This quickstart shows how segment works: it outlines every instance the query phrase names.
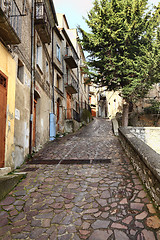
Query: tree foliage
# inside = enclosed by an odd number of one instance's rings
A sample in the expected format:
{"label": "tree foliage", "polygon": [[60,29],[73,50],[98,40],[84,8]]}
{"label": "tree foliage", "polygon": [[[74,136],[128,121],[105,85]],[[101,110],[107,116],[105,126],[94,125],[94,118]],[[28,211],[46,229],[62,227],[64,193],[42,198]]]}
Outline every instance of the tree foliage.
{"label": "tree foliage", "polygon": [[89,34],[79,27],[81,34],[81,43],[84,50],[88,51],[89,54],[88,59],[88,65],[90,70],[90,74],[95,83],[97,83],[103,86],[107,86],[108,90],[113,90],[115,91],[121,89],[121,93],[123,97],[127,102],[134,101],[145,96],[153,84],[160,81],[160,70],[159,66],[160,60],[159,56],[160,48],[160,34],[157,30],[159,25],[159,14],[160,8],[158,7],[151,11],[148,9],[147,0],[94,0],[93,7],[89,13],[86,22],[90,30]]}

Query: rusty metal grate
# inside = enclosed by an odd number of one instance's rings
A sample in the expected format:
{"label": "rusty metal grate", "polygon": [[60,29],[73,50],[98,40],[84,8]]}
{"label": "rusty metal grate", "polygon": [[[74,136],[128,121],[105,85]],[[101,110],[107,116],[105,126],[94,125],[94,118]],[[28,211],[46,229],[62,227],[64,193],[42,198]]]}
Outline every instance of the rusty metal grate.
{"label": "rusty metal grate", "polygon": [[111,163],[111,159],[67,159],[59,160],[61,159],[57,160],[59,159],[45,160],[33,159],[33,160],[28,162],[28,164],[40,164],[55,165],[59,164],[64,165],[62,164],[67,165],[71,165],[75,164],[79,165],[84,164],[106,164]]}

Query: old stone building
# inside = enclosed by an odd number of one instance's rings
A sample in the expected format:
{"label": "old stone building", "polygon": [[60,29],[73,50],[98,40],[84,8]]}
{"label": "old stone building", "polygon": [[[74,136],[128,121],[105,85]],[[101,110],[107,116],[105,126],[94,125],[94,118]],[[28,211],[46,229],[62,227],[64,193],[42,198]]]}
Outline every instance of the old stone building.
{"label": "old stone building", "polygon": [[106,87],[101,87],[95,84],[91,83],[90,86],[89,90],[90,102],[92,114],[93,117],[97,117],[108,118],[110,119],[115,118],[116,114],[118,113],[122,113],[123,104],[123,100],[120,96],[118,91],[114,92],[115,91],[108,91],[107,92]]}
{"label": "old stone building", "polygon": [[[2,0],[0,3],[0,71],[0,89],[1,93],[0,96],[1,98],[0,103],[2,103],[0,107],[0,114],[1,118],[0,125],[1,146],[0,153],[0,167],[6,167],[6,171],[9,171],[14,168],[18,165],[17,161],[19,161],[18,156],[16,156],[16,147],[18,144],[16,136],[18,129],[16,128],[17,124],[17,120],[23,119],[22,113],[17,108],[19,102],[24,108],[23,113],[29,109],[29,104],[27,104],[27,100],[30,100],[29,95],[30,97],[30,82],[26,83],[27,79],[28,81],[27,75],[30,80],[30,68],[31,48],[27,41],[30,39],[30,35],[31,31],[30,29],[31,17],[31,5],[30,1],[17,1],[17,2],[13,0],[9,1]],[[26,105],[24,106],[23,97],[24,99],[23,92],[18,90],[19,86],[18,80],[20,84],[24,84],[25,91]],[[29,124],[29,118],[26,117],[26,129]],[[28,39],[23,36],[27,33]],[[27,64],[24,67],[24,62]],[[22,35],[22,29],[24,30]],[[21,135],[23,133],[20,131]]]}
{"label": "old stone building", "polygon": [[5,168],[8,172],[21,165],[27,155],[37,150],[49,140],[54,140],[56,133],[61,133],[75,131],[80,127],[81,113],[83,108],[88,108],[88,86],[85,81],[81,66],[85,60],[83,52],[77,40],[78,35],[76,30],[70,29],[64,14],[56,14],[53,0],[44,0],[1,0],[0,3],[0,134],[1,138],[0,151],[0,168]]}
{"label": "old stone building", "polygon": [[[58,25],[58,29],[61,35],[61,41],[57,41],[56,46],[56,57],[58,60],[62,70],[63,75],[60,75],[60,70],[58,76],[57,72],[55,75],[55,98],[56,102],[55,106],[55,110],[57,117],[57,130],[61,132],[65,131],[66,132],[72,132],[77,130],[80,126],[82,109],[85,108],[87,109],[88,103],[88,85],[85,83],[84,76],[82,69],[82,64],[85,60],[85,58],[81,47],[77,40],[78,34],[76,29],[70,29],[66,18],[64,14],[57,13]],[[56,72],[59,71],[56,68]]]}
{"label": "old stone building", "polygon": [[37,149],[47,141],[49,140],[50,135],[49,122],[51,113],[53,113],[53,95],[52,56],[53,48],[52,44],[53,34],[52,30],[57,22],[54,6],[52,0],[45,1],[37,1],[25,0],[27,1],[14,0],[8,1],[2,0],[0,3],[0,45],[1,59],[0,63],[1,81],[0,89],[2,93],[1,95],[3,106],[0,106],[0,108],[2,119],[0,129],[3,145],[1,148],[0,167],[6,167],[7,172],[23,163],[25,157],[35,149]]}

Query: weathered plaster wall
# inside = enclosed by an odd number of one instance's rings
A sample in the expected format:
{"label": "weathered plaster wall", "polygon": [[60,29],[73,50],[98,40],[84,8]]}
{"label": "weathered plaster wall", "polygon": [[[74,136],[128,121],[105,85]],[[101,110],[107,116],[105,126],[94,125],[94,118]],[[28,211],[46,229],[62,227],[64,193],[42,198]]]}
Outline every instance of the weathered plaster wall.
{"label": "weathered plaster wall", "polygon": [[16,75],[16,63],[13,57],[12,56],[3,45],[3,44],[0,43],[0,70],[8,77],[7,96],[7,106],[6,113],[7,111],[6,120],[6,129],[5,148],[5,167],[11,167],[13,170],[14,166],[14,153],[15,149],[14,142],[14,137],[15,117],[15,95]]}
{"label": "weathered plaster wall", "polygon": [[35,90],[39,90],[38,91],[40,97],[37,100],[36,118],[36,148],[37,150],[48,141],[49,141],[49,114],[51,111],[52,102],[51,100],[43,90],[37,82],[36,85]]}
{"label": "weathered plaster wall", "polygon": [[15,104],[16,102],[15,108],[16,106],[15,113],[15,161],[15,168],[19,166],[23,163],[24,159],[24,158],[29,152],[29,129],[30,109],[30,85],[31,77],[29,72],[25,66],[24,71],[24,80],[23,84],[17,77],[16,82],[16,99]]}

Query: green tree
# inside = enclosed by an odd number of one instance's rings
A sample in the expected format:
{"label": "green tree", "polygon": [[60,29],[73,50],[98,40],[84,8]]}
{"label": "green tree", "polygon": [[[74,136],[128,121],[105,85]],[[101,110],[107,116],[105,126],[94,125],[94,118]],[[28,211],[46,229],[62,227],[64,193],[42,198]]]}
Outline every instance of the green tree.
{"label": "green tree", "polygon": [[93,7],[89,13],[86,22],[90,29],[90,33],[85,32],[82,28],[78,27],[81,33],[81,43],[84,49],[89,53],[88,58],[88,64],[92,81],[102,86],[107,86],[108,90],[120,90],[122,96],[124,100],[123,125],[128,125],[128,116],[129,102],[134,102],[146,95],[153,84],[160,81],[158,58],[159,47],[157,46],[158,42],[158,38],[156,38],[156,33],[159,37],[157,30],[159,23],[158,19],[159,15],[159,8],[155,9],[154,12],[149,10],[147,6],[147,0],[94,0]]}

